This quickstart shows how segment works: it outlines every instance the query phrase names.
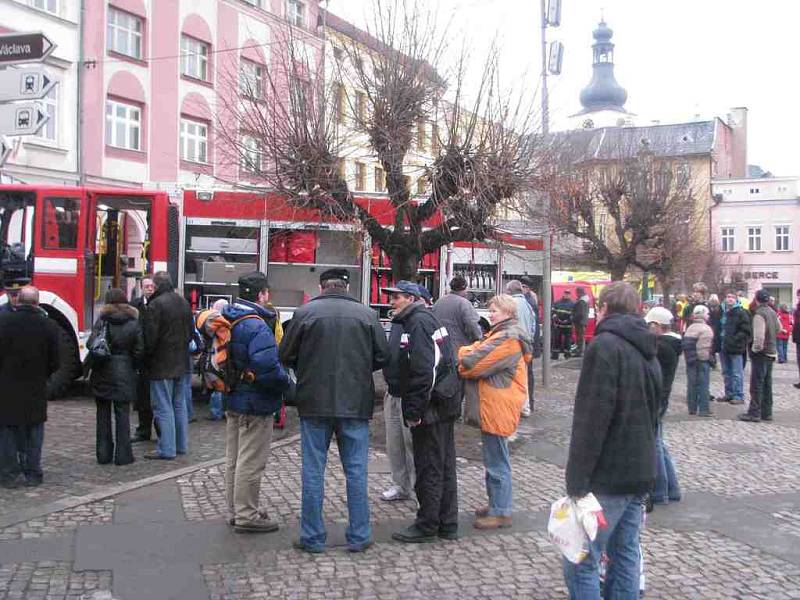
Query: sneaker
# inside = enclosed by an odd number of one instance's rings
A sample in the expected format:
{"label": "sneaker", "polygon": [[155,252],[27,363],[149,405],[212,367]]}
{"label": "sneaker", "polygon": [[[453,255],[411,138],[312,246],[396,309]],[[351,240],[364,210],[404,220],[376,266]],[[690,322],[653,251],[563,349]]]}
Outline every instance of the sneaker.
{"label": "sneaker", "polygon": [[488,506],[484,506],[479,508],[474,511],[474,515],[479,518],[486,517],[489,515],[489,508]]}
{"label": "sneaker", "polygon": [[292,542],[292,547],[297,550],[311,554],[320,554],[324,552],[324,547],[314,547],[306,545],[302,540],[297,539]]}
{"label": "sneaker", "polygon": [[157,451],[152,451],[144,453],[144,458],[150,460],[174,460],[174,457],[169,457],[163,456]]}
{"label": "sneaker", "polygon": [[237,533],[269,533],[277,531],[280,527],[277,523],[264,519],[259,519],[258,521],[234,525],[234,531]]}
{"label": "sneaker", "polygon": [[742,399],[731,399],[729,402],[730,404],[735,405],[742,405],[744,404],[744,400]]}
{"label": "sneaker", "polygon": [[696,411],[692,412],[694,411],[690,411],[687,413],[691,416],[696,416],[697,414],[697,412]]}
{"label": "sneaker", "polygon": [[763,416],[762,415],[761,420],[767,422],[772,422],[773,420],[772,414],[768,416]]}
{"label": "sneaker", "polygon": [[459,539],[459,536],[457,528],[455,529],[449,528],[451,529],[444,529],[440,527],[437,533],[438,537],[443,540],[454,541]]}
{"label": "sneaker", "polygon": [[507,437],[508,444],[509,443],[515,442],[518,438],[519,437],[517,431],[514,431],[512,434]]}
{"label": "sneaker", "polygon": [[381,499],[388,502],[397,501],[404,501],[409,499],[409,495],[396,486],[392,486],[389,490],[385,491],[381,494]]}
{"label": "sneaker", "polygon": [[[268,512],[264,509],[258,509],[258,513],[259,519],[265,520],[269,520]],[[231,516],[228,520],[228,524],[232,527],[235,526],[235,518]]]}
{"label": "sneaker", "polygon": [[722,397],[717,397],[714,399],[718,402],[723,403],[727,403],[731,402],[731,398],[727,396],[720,396]]}
{"label": "sneaker", "polygon": [[348,546],[347,551],[351,553],[360,553],[364,552],[372,546],[374,545],[374,540],[370,540],[358,546]]}
{"label": "sneaker", "polygon": [[738,416],[739,421],[750,422],[760,422],[761,418],[758,416],[753,415],[749,413],[743,413]]}
{"label": "sneaker", "polygon": [[524,418],[529,418],[531,415],[531,411],[530,407],[527,403],[523,408],[521,412],[521,416]]}
{"label": "sneaker", "polygon": [[483,530],[505,528],[511,527],[512,523],[512,517],[502,516],[487,516],[485,517],[480,517],[476,519],[473,525],[475,528]]}
{"label": "sneaker", "polygon": [[713,416],[713,412],[709,411],[704,411],[706,412],[698,412],[697,416],[702,417],[711,417]]}
{"label": "sneaker", "polygon": [[412,525],[404,529],[392,534],[392,539],[406,543],[430,543],[436,541],[437,537],[436,534],[429,534],[422,531],[416,525]]}

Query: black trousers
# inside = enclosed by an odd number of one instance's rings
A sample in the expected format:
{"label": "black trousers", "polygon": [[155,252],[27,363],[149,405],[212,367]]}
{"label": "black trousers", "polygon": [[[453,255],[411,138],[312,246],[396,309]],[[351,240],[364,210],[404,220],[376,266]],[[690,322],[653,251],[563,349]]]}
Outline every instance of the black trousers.
{"label": "black trousers", "polygon": [[135,405],[135,409],[138,414],[138,424],[135,434],[139,437],[150,439],[152,434],[154,424],[156,428],[156,434],[158,434],[158,427],[154,420],[150,398],[150,390],[149,381],[144,375],[139,375],[137,382],[137,396]]}
{"label": "black trousers", "polygon": [[528,387],[529,406],[531,413],[534,409],[534,402],[535,380],[533,360],[532,362],[527,363]]}
{"label": "black trousers", "polygon": [[761,355],[755,354],[751,356],[750,403],[748,413],[752,415],[763,419],[772,417],[773,400],[772,381],[773,359]]}
{"label": "black trousers", "polygon": [[585,332],[586,326],[582,324],[575,324],[574,326],[577,348],[577,355],[582,355],[585,345]]}
{"label": "black trousers", "polygon": [[[96,402],[97,409],[96,428],[96,456],[99,464],[107,464],[113,462],[117,465],[126,465],[134,462],[130,436],[130,402],[116,402],[110,399],[97,397]],[[114,414],[114,428],[112,434],[112,409]]]}
{"label": "black trousers", "polygon": [[556,326],[553,329],[553,342],[552,353],[554,357],[557,357],[562,351],[566,357],[569,352],[572,344],[571,334],[573,330]]}
{"label": "black trousers", "polygon": [[415,489],[419,505],[415,524],[422,532],[435,535],[438,531],[455,532],[458,527],[458,509],[455,455],[454,422],[450,421],[426,425],[422,425],[412,428],[413,451],[416,474]]}

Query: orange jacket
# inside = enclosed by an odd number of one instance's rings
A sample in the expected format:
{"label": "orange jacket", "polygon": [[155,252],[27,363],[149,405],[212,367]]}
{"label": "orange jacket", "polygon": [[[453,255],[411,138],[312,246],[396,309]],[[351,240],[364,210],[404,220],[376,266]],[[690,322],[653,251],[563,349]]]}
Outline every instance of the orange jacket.
{"label": "orange jacket", "polygon": [[478,392],[480,408],[481,429],[485,432],[504,437],[510,436],[517,429],[522,408],[528,400],[528,384],[526,363],[532,361],[532,345],[530,337],[514,319],[509,319],[494,326],[483,340],[459,349],[459,373],[464,379],[478,379]]}

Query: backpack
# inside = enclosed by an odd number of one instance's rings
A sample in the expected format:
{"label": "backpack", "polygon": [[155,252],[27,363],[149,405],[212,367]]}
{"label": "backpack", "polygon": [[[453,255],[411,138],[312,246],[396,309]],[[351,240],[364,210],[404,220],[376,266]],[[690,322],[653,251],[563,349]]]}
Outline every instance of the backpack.
{"label": "backpack", "polygon": [[261,319],[257,314],[246,315],[234,321],[230,322],[217,311],[209,308],[198,315],[196,321],[196,328],[204,339],[202,354],[198,361],[198,368],[206,388],[212,391],[227,392],[233,391],[242,379],[243,371],[236,369],[228,355],[228,346],[230,342],[233,328],[241,321],[252,318]]}

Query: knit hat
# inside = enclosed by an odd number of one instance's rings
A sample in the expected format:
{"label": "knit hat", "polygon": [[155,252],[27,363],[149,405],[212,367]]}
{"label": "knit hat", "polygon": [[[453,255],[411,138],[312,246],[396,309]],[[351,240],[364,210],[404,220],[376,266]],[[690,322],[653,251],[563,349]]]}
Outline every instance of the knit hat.
{"label": "knit hat", "polygon": [[703,305],[697,305],[694,309],[692,315],[694,319],[698,319],[707,320],[709,315],[709,310],[707,306]]}
{"label": "knit hat", "polygon": [[652,307],[645,316],[645,321],[648,323],[656,323],[660,325],[667,326],[671,325],[673,318],[672,312],[665,308],[660,306]]}

